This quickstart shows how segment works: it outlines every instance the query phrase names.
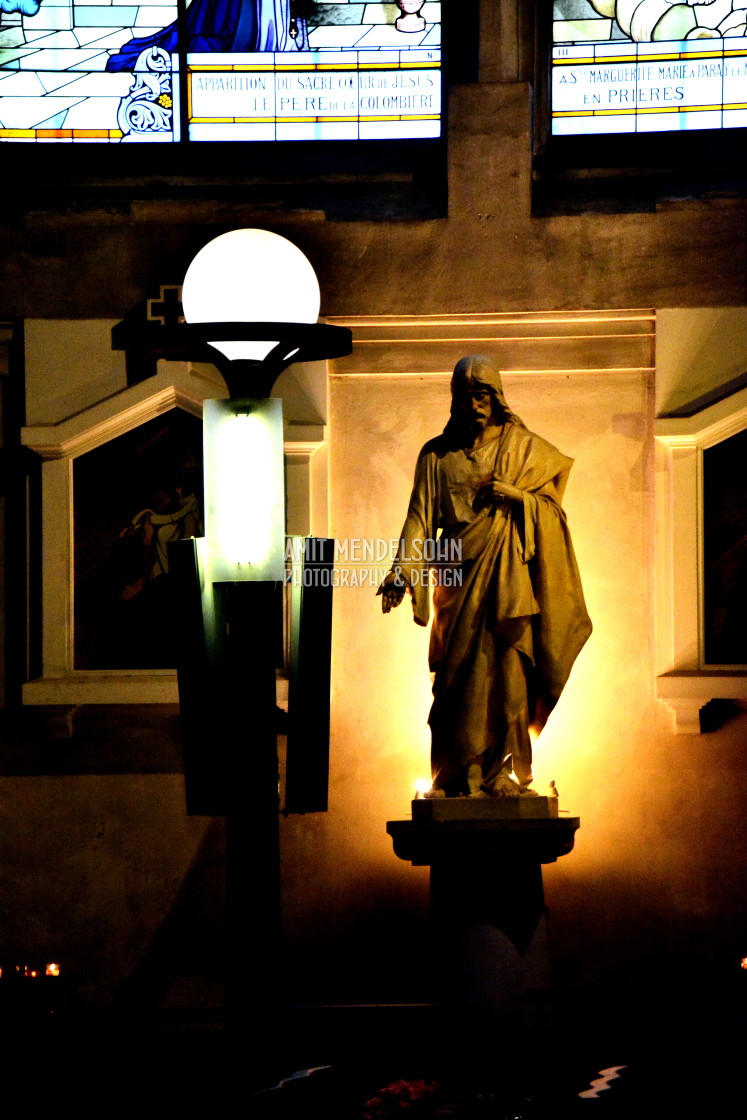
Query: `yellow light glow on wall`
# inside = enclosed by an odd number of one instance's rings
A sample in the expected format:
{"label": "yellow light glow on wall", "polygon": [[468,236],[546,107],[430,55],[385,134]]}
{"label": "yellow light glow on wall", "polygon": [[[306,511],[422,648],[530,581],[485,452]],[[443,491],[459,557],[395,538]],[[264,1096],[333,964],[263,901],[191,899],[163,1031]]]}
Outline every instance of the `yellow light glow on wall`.
{"label": "yellow light glow on wall", "polygon": [[207,572],[210,582],[254,580],[282,580],[284,575],[284,545],[285,523],[282,411],[281,401],[276,399],[207,400],[204,407],[205,535],[208,543]]}

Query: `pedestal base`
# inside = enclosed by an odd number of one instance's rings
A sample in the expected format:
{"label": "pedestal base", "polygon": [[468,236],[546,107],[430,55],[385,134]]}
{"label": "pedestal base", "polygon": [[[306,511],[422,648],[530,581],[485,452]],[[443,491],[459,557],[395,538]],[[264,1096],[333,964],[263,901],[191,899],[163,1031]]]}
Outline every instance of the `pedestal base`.
{"label": "pedestal base", "polygon": [[503,930],[488,922],[465,925],[459,930],[441,931],[441,945],[451,956],[450,996],[455,1003],[486,1007],[497,1017],[513,1016],[525,1027],[537,1026],[544,1022],[543,1005],[548,1001],[542,997],[550,985],[546,915],[543,909],[522,952]]}
{"label": "pedestal base", "polygon": [[412,803],[412,821],[492,820],[558,819],[558,801],[557,797],[533,796],[526,796],[495,798],[475,798],[467,797],[415,799]]}
{"label": "pedestal base", "polygon": [[470,861],[475,858],[489,857],[495,859],[497,869],[517,859],[543,864],[552,862],[572,850],[576,831],[580,825],[579,817],[563,817],[555,819],[505,819],[409,820],[391,821],[387,823],[387,832],[392,837],[395,855],[418,866],[433,865],[442,859]]}
{"label": "pedestal base", "polygon": [[489,1005],[500,1016],[522,1016],[528,993],[547,988],[549,970],[546,944],[545,909],[541,866],[571,851],[580,819],[439,819],[437,806],[447,805],[450,798],[432,801],[435,812],[431,819],[387,822],[387,832],[392,836],[396,855],[417,865],[431,865],[431,908],[437,942],[437,969],[442,995],[456,1003]]}

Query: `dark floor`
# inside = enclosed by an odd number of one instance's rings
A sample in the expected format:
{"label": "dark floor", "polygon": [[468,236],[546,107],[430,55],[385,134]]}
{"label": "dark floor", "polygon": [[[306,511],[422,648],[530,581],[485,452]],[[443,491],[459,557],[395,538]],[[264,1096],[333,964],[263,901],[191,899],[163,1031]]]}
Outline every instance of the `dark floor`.
{"label": "dark floor", "polygon": [[177,1010],[147,1016],[6,1014],[3,1025],[6,1080],[22,1086],[26,1112],[72,1102],[79,1117],[135,1111],[139,1114],[247,1111],[252,1120],[300,1120],[309,1116],[333,1120],[371,1120],[375,1117],[452,1117],[456,1120],[508,1120],[512,1118],[608,1120],[689,1115],[708,1118],[732,1115],[739,1096],[747,1023],[736,998],[706,1000],[681,994],[679,1002],[618,1005],[568,999],[528,1009],[524,1022],[495,1020],[485,1008],[450,1009],[435,1006],[291,1008],[273,1014],[239,1013],[225,1023],[220,1012]]}
{"label": "dark floor", "polygon": [[[543,1025],[498,1021],[483,1009],[408,1008],[300,1009],[294,1013],[284,1037],[286,1054],[296,1069],[329,1065],[311,1078],[286,1082],[280,1090],[261,1096],[259,1116],[296,1118],[319,1111],[328,1117],[421,1116],[471,1118],[617,1118],[673,1117],[682,1114],[709,1117],[729,1114],[741,1079],[747,1024],[722,1009],[709,1023],[693,1007],[689,1018],[678,1009],[640,1005],[613,1016],[561,1004],[543,1012]],[[383,1096],[365,1112],[360,1103],[377,1097],[379,1089],[400,1082],[407,1083]]]}

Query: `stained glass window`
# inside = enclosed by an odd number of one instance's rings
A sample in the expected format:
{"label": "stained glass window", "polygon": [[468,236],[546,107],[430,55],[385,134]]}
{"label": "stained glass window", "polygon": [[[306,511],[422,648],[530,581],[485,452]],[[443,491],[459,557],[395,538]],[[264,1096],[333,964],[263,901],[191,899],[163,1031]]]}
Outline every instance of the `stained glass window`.
{"label": "stained glass window", "polygon": [[441,13],[439,0],[399,0],[395,3],[368,3],[361,0],[188,0],[165,4],[156,0],[0,0],[0,140],[19,142],[97,142],[252,141],[326,139],[431,138],[441,135]]}
{"label": "stained glass window", "polygon": [[747,0],[684,0],[554,0],[552,75],[552,131],[554,135],[678,131],[747,126]]}

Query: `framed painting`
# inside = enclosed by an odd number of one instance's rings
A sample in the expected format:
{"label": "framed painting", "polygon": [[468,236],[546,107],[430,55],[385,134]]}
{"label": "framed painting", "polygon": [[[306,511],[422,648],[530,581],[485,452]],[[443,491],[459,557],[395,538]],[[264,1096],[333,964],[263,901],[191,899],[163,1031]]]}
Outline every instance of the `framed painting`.
{"label": "framed painting", "polygon": [[176,666],[175,631],[179,603],[175,601],[169,576],[168,546],[171,541],[203,534],[202,469],[202,425],[200,419],[181,409],[175,408],[76,458],[73,463],[73,636],[75,669],[172,669]]}

